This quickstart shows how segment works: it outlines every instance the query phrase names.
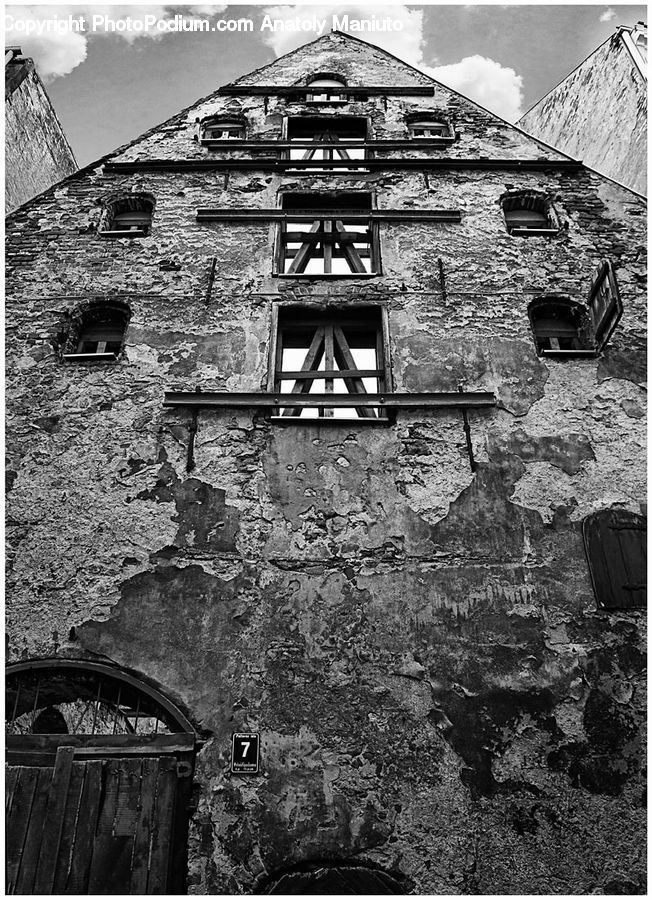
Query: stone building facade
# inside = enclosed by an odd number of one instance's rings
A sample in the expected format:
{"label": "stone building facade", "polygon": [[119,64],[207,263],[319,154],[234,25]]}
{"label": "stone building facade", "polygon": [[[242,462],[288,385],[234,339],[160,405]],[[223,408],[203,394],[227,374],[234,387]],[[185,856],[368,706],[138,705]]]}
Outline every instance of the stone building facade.
{"label": "stone building facade", "polygon": [[587,165],[642,194],[647,195],[647,27],[643,22],[633,27],[622,26],[522,117],[518,123],[524,130],[581,160]]}
{"label": "stone building facade", "polygon": [[31,59],[22,57],[20,48],[8,48],[5,52],[5,208],[8,213],[72,173],[78,168],[73,152],[69,145],[57,116]]}
{"label": "stone building facade", "polygon": [[[638,555],[644,526],[644,200],[504,122],[382,50],[336,31],[225,87],[17,210],[7,223],[9,550],[8,611],[10,815],[19,815],[18,791],[49,791],[44,834],[56,823],[54,848],[39,857],[27,823],[19,830],[40,862],[30,877],[9,848],[10,886],[112,893],[186,887],[190,893],[638,893],[644,891],[644,600]],[[96,823],[92,862],[73,834],[79,808]],[[234,772],[233,734],[240,734],[240,763],[259,736],[259,771]],[[182,795],[172,827],[163,815],[166,778],[177,778]],[[173,873],[146,853],[172,835]],[[159,787],[144,795],[155,762]]]}

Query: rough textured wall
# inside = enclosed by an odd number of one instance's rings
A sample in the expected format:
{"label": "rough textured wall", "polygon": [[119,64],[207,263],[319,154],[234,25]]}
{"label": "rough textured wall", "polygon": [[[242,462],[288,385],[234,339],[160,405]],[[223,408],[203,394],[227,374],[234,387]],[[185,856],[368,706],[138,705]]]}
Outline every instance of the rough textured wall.
{"label": "rough textured wall", "polygon": [[[198,808],[191,825],[190,890],[194,893],[251,893],[291,866],[328,857],[381,866],[413,893],[636,893],[644,890],[643,720],[645,711],[643,614],[597,610],[582,545],[581,520],[591,511],[614,506],[639,512],[644,498],[644,203],[588,171],[562,172],[552,164],[539,171],[455,171],[273,176],[268,172],[108,174],[100,169],[60,186],[10,217],[8,227],[9,571],[8,658],[61,655],[105,657],[144,673],[184,707],[209,739],[197,759]],[[275,425],[254,411],[201,411],[193,471],[186,472],[190,412],[162,408],[164,389],[266,390],[272,303],[384,304],[388,310],[392,375],[396,391],[494,390],[498,408],[468,413],[477,470],[471,471],[460,411],[402,411],[394,425]],[[380,207],[461,209],[462,224],[381,224],[382,274],[363,281],[272,277],[273,225],[195,222],[196,206],[273,207],[279,190],[376,189]],[[626,310],[608,349],[599,359],[561,362],[536,356],[526,312],[530,297],[552,291],[585,298],[591,273],[604,255],[613,259]],[[127,300],[132,310],[124,351],[116,364],[69,364],[59,357],[70,311],[85,299],[110,294]],[[498,199],[505,191],[523,186],[551,193],[563,226],[556,237],[515,238],[506,233]],[[157,199],[152,232],[148,238],[105,240],[94,232],[103,199],[122,189],[152,192]],[[509,141],[518,157],[539,146],[497,124],[491,148],[484,114],[454,96],[469,146],[499,156]],[[192,141],[194,109],[180,129],[150,137],[121,157],[209,155]],[[262,775],[239,778],[228,773],[231,731],[261,731]],[[280,135],[284,102],[247,99],[253,135]],[[429,99],[387,98],[386,129],[399,129],[404,111]],[[295,58],[295,78],[311,70],[305,50]],[[219,261],[210,300],[206,294],[211,257]],[[383,126],[375,97],[360,108]],[[437,257],[445,265],[446,293],[439,279]]]}
{"label": "rough textured wall", "polygon": [[587,165],[641,193],[647,194],[647,85],[619,35],[604,44],[522,117],[518,124],[527,132],[581,160]]}
{"label": "rough textured wall", "polygon": [[9,63],[5,74],[9,79],[5,99],[5,208],[8,213],[72,173],[77,169],[76,161],[45,90],[30,59]]}

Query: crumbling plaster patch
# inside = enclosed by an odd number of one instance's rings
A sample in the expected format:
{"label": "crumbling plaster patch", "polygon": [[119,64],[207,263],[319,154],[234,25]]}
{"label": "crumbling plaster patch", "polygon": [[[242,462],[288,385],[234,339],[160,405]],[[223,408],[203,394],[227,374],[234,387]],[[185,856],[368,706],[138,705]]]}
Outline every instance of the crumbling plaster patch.
{"label": "crumbling plaster patch", "polygon": [[[627,413],[628,405],[640,403],[643,393],[629,381],[612,378],[601,382],[597,381],[594,367],[585,366],[569,371],[566,365],[552,363],[550,369],[544,397],[533,405],[523,421],[523,426],[534,440],[551,431],[580,434],[591,448],[593,458],[583,459],[577,472],[560,470],[559,466],[547,461],[525,461],[525,472],[515,485],[510,499],[514,502],[538,511],[546,523],[552,522],[557,507],[567,507],[572,521],[579,522],[592,512],[618,505],[638,513],[646,494],[645,479],[646,434],[640,419]],[[621,468],[617,481],[611,477],[615,456],[620,460]]]}

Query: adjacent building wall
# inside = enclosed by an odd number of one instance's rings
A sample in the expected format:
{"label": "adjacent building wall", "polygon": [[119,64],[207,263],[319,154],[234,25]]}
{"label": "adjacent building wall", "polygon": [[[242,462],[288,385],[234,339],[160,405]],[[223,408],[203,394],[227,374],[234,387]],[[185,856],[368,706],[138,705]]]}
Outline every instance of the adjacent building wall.
{"label": "adjacent building wall", "polygon": [[69,145],[53,107],[31,59],[21,57],[19,48],[6,50],[5,60],[5,212],[10,212],[25,202],[72,173],[78,168],[73,152]]}
{"label": "adjacent building wall", "polygon": [[646,28],[621,28],[523,116],[518,123],[524,130],[575,157],[583,160],[585,164],[635,190],[647,195],[647,82],[646,78],[647,40]]}
{"label": "adjacent building wall", "polygon": [[[414,153],[501,160],[505,167],[331,174],[250,171],[112,172],[100,165],[22,208],[7,220],[9,506],[8,659],[60,656],[106,658],[152,679],[187,711],[207,740],[197,759],[198,807],[191,826],[190,892],[240,894],[264,890],[284,871],[326,858],[382,867],[413,894],[638,893],[645,889],[643,612],[597,609],[582,542],[581,522],[592,511],[613,507],[639,512],[644,498],[645,204],[639,197],[585,169],[556,167],[560,157],[443,87],[433,97],[372,96],[346,105],[346,113],[370,116],[374,137],[406,137],[405,114],[436,108],[452,118],[460,138],[445,152],[422,148]],[[273,304],[383,304],[388,312],[392,375],[396,391],[495,390],[498,407],[468,412],[476,469],[472,469],[460,410],[402,410],[394,425],[295,423],[283,428],[255,410],[205,410],[199,414],[192,472],[186,470],[192,413],[162,407],[165,389],[266,390]],[[196,222],[197,206],[273,208],[281,191],[344,190],[376,191],[380,208],[460,209],[462,224],[386,223],[379,228],[383,275],[367,279],[274,278],[272,268],[275,228],[268,222]],[[537,357],[526,310],[531,297],[550,292],[585,299],[593,270],[604,256],[614,263],[626,311],[605,355],[564,362]],[[315,111],[271,92],[266,96],[210,96],[115,157],[120,160],[212,158],[193,138],[197,117],[236,109],[247,117],[251,138],[280,137],[284,115]],[[251,80],[293,85],[316,70],[344,72],[352,84],[423,84],[424,77],[354,40],[332,34]],[[72,312],[88,298],[122,297],[132,309],[125,350],[115,364],[72,364],[60,356]],[[517,188],[538,189],[553,197],[562,227],[554,237],[513,238],[505,229],[499,197]],[[149,192],[157,199],[152,234],[142,239],[103,240],[96,232],[103,200],[120,192]],[[235,777],[228,768],[233,731],[261,732],[261,774]],[[532,172],[510,164],[514,159],[540,160]],[[209,294],[212,257],[218,265]]]}

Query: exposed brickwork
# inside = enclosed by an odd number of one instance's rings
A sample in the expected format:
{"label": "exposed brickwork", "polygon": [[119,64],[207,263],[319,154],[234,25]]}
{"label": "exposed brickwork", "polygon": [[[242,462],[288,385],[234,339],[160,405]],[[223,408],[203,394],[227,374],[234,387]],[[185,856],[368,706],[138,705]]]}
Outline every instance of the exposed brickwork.
{"label": "exposed brickwork", "polygon": [[[641,612],[598,612],[583,550],[580,522],[589,512],[614,506],[640,512],[644,495],[644,203],[634,195],[585,170],[565,173],[552,165],[539,171],[454,171],[278,176],[266,172],[105,174],[100,166],[64,183],[10,217],[7,230],[8,416],[10,485],[9,659],[54,654],[52,632],[75,635],[58,654],[108,657],[157,681],[210,737],[198,760],[199,807],[191,826],[190,890],[195,893],[251,893],[294,864],[330,857],[380,866],[416,893],[598,893],[643,891],[644,854],[641,755],[643,641]],[[498,408],[468,413],[477,470],[471,471],[460,411],[404,411],[391,426],[298,424],[282,429],[254,411],[201,411],[193,472],[186,473],[190,412],[162,408],[164,389],[266,390],[272,303],[299,299],[307,303],[383,303],[388,308],[393,387],[407,391],[494,390]],[[329,190],[375,190],[379,208],[460,209],[462,224],[380,224],[382,275],[362,281],[272,277],[273,223],[196,223],[197,206],[274,208],[281,190]],[[561,362],[537,357],[526,312],[531,297],[552,291],[585,301],[592,271],[605,255],[613,260],[626,311],[601,358]],[[425,78],[355,41],[335,35],[288,56],[247,83],[294,83],[337,59],[362,83],[423,83]],[[114,364],[69,364],[60,355],[72,310],[102,294],[127,301],[132,311],[124,351]],[[450,153],[505,158],[559,157],[439,86],[437,102],[459,112],[460,138]],[[499,197],[518,188],[550,193],[563,227],[555,237],[512,238],[505,230]],[[103,240],[95,231],[104,199],[122,190],[152,193],[157,203],[150,237]],[[194,118],[228,106],[228,98],[215,97],[182,114],[178,131],[158,131],[119,154],[120,159],[207,157],[212,152],[193,142]],[[388,98],[347,105],[346,112],[370,115],[379,134],[399,135],[406,109],[433,108],[432,98]],[[306,108],[274,98],[241,98],[252,138],[280,136],[282,116]],[[261,731],[263,775],[240,779],[228,773],[231,731]],[[209,301],[205,300],[212,257],[219,260]]]}

